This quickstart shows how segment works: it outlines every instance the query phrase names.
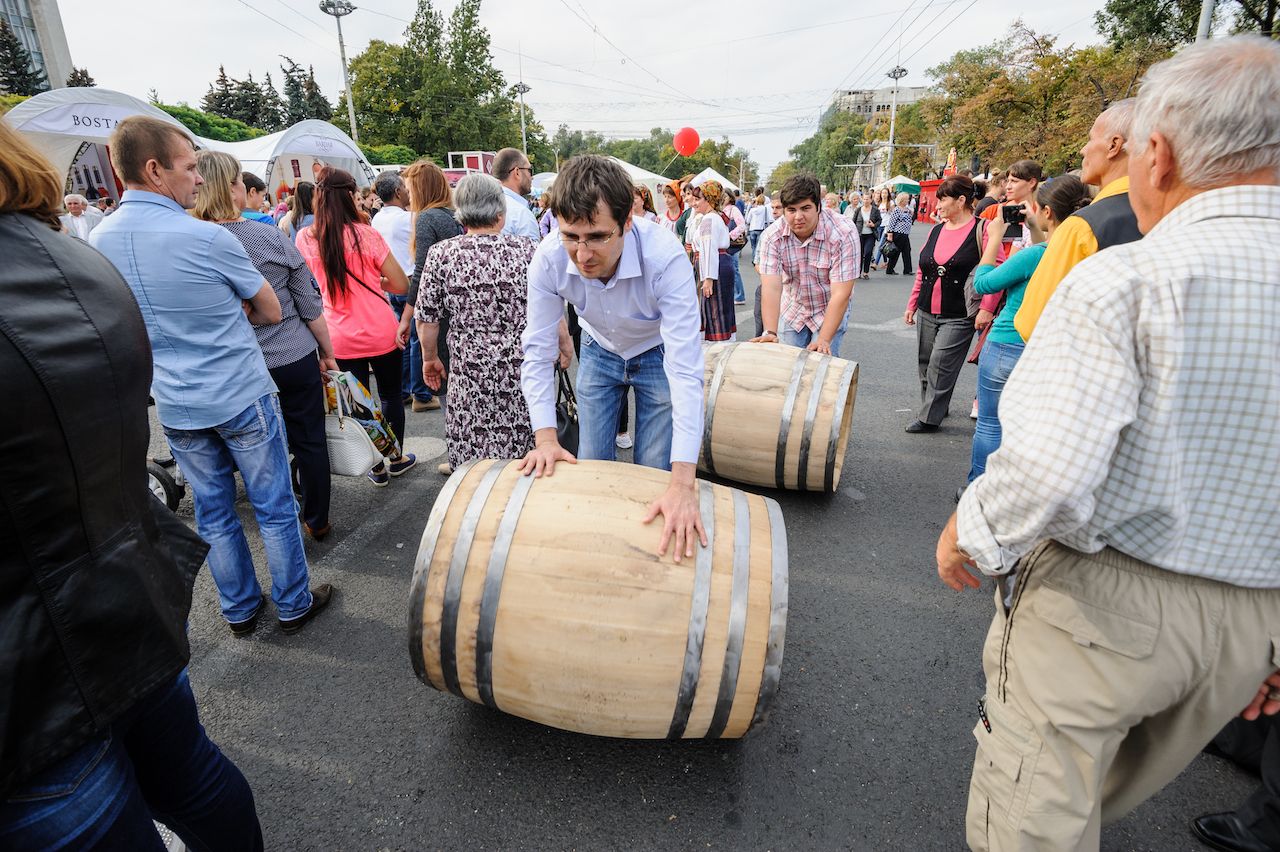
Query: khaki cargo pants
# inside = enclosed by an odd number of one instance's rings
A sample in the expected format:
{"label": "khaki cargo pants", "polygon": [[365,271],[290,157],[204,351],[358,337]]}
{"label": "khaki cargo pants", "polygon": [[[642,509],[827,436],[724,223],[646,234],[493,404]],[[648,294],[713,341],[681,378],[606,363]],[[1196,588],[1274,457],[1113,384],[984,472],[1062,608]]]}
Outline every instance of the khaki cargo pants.
{"label": "khaki cargo pants", "polygon": [[1102,824],[1117,820],[1174,778],[1254,695],[1266,676],[1280,667],[1280,589],[1249,589],[1164,571],[1109,549],[1086,555],[1054,542],[1045,542],[1023,560],[1008,612],[997,591],[996,613],[982,653],[987,685],[983,718],[973,729],[978,743],[967,807],[967,841],[973,850],[1098,850]]}

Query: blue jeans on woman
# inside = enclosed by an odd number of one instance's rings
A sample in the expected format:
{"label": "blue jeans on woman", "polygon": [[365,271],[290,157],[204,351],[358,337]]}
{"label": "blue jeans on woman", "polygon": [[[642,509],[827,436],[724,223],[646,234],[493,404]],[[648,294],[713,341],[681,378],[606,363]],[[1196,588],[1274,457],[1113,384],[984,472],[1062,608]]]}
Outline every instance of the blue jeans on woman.
{"label": "blue jeans on woman", "polygon": [[969,483],[984,473],[988,456],[999,448],[1003,436],[999,417],[999,401],[1004,387],[1025,348],[1023,344],[1001,343],[987,340],[980,353],[977,385],[978,415],[972,446],[971,467],[968,477]]}
{"label": "blue jeans on woman", "polygon": [[[417,337],[416,322],[411,322],[409,341],[406,355],[402,363],[402,394],[407,393],[420,402],[429,402],[433,397],[432,391],[426,385],[423,377],[421,348]],[[407,301],[407,296],[388,294],[393,313],[399,321]]]}
{"label": "blue jeans on woman", "polygon": [[605,349],[583,329],[576,389],[579,419],[579,459],[616,460],[616,438],[620,407],[624,404],[625,391],[629,386],[635,394],[636,418],[633,458],[637,464],[665,470],[671,470],[672,414],[670,389],[663,366],[664,347],[659,345],[630,359],[625,359]]}
{"label": "blue jeans on woman", "polygon": [[198,534],[210,545],[208,564],[219,593],[222,614],[232,624],[248,620],[258,607],[262,595],[245,535],[235,508],[237,489],[234,471],[238,467],[257,520],[272,579],[272,597],[280,620],[290,620],[306,614],[313,600],[308,587],[309,574],[291,482],[284,423],[276,393],[264,396],[228,421],[208,429],[187,430],[165,427],[165,434],[172,453],[193,491]]}
{"label": "blue jeans on woman", "polygon": [[734,299],[735,303],[745,303],[745,294],[744,283],[741,276],[740,267],[740,259],[741,247],[734,248],[730,247],[729,254],[732,263],[733,275]]}
{"label": "blue jeans on woman", "polygon": [[200,723],[186,669],[175,678],[142,698],[110,727],[62,759],[32,775],[0,805],[0,847],[6,850],[91,849],[163,852],[164,848],[152,819],[162,822],[193,850],[263,850],[263,842],[252,791],[240,770],[210,741]]}

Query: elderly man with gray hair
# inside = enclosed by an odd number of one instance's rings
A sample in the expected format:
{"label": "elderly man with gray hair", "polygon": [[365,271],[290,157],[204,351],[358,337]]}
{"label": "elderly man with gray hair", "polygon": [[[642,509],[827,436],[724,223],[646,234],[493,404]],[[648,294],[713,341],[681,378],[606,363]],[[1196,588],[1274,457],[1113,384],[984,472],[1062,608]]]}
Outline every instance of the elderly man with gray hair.
{"label": "elderly man with gray hair", "polygon": [[64,197],[64,204],[68,212],[59,217],[64,231],[74,237],[83,241],[87,241],[90,234],[96,226],[104,220],[105,216],[99,211],[90,207],[88,200],[81,194],[70,194]]}
{"label": "elderly man with gray hair", "polygon": [[1230,718],[1280,714],[1280,512],[1275,501],[1280,452],[1275,420],[1280,404],[1278,357],[1280,245],[1280,44],[1252,35],[1199,43],[1148,69],[1134,108],[1128,160],[1131,202],[1144,238],[1087,257],[1066,276],[1048,305],[1000,400],[1004,442],[965,493],[937,544],[938,575],[952,589],[979,588],[983,576],[996,577],[996,612],[982,655],[988,685],[973,727],[978,744],[969,794],[967,840],[974,849],[1097,850],[1102,826],[1121,817],[1175,777]]}

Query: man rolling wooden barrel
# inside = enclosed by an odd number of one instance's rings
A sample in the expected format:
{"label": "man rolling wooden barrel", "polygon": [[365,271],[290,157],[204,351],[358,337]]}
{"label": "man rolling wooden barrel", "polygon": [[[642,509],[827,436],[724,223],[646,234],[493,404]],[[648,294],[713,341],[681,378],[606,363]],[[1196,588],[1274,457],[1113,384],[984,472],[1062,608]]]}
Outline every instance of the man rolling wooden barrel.
{"label": "man rolling wooden barrel", "polygon": [[522,389],[529,408],[537,446],[521,462],[522,473],[550,477],[558,461],[576,462],[575,456],[559,445],[556,428],[554,362],[557,356],[559,329],[566,301],[575,307],[583,330],[577,393],[580,434],[579,456],[584,459],[613,460],[619,411],[627,388],[633,388],[636,401],[635,461],[641,465],[672,471],[669,487],[647,510],[645,523],[664,515],[659,554],[674,540],[674,560],[694,556],[694,539],[707,544],[694,483],[703,429],[703,358],[695,280],[681,244],[661,225],[631,217],[633,192],[631,178],[615,162],[593,154],[572,158],[558,174],[550,207],[558,222],[558,239],[544,238],[529,268],[527,325],[523,337]]}

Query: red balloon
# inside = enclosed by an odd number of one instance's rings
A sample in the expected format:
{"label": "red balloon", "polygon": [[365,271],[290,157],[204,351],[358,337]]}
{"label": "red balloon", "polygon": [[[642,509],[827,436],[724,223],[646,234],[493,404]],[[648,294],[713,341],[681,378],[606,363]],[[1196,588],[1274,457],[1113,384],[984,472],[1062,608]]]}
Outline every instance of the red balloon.
{"label": "red balloon", "polygon": [[690,127],[686,127],[679,130],[675,135],[673,139],[673,145],[677,153],[686,157],[690,156],[696,151],[700,144],[700,139],[697,131]]}

